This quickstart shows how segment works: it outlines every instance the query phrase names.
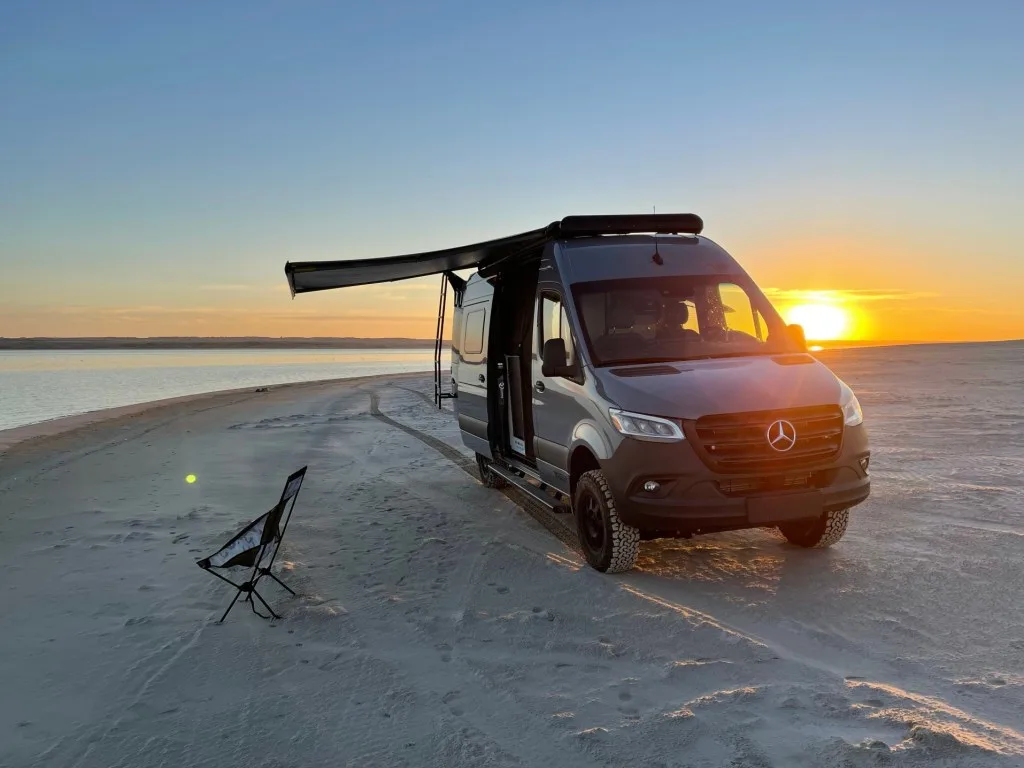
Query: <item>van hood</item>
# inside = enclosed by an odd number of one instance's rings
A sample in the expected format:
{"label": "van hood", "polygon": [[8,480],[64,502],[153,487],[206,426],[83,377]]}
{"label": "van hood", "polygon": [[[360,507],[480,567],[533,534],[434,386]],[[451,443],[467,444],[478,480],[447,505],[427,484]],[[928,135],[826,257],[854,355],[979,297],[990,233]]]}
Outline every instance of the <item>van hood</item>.
{"label": "van hood", "polygon": [[790,354],[686,361],[668,364],[637,365],[600,368],[595,371],[599,392],[615,406],[638,413],[681,419],[694,419],[713,414],[782,409],[817,405],[838,404],[841,392],[839,381],[827,367],[809,355]]}

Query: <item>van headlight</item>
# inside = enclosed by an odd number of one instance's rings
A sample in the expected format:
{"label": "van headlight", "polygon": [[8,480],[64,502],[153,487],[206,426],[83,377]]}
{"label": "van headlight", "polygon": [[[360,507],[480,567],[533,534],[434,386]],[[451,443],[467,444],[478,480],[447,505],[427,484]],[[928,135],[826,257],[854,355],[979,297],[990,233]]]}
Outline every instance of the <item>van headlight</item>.
{"label": "van headlight", "polygon": [[846,426],[857,426],[863,423],[863,414],[861,406],[856,396],[850,387],[840,380],[841,392],[839,404],[843,412],[844,422]]}
{"label": "van headlight", "polygon": [[679,425],[669,419],[653,416],[634,413],[615,408],[610,408],[609,413],[612,424],[621,434],[628,436],[646,440],[669,442],[685,440],[684,435]]}

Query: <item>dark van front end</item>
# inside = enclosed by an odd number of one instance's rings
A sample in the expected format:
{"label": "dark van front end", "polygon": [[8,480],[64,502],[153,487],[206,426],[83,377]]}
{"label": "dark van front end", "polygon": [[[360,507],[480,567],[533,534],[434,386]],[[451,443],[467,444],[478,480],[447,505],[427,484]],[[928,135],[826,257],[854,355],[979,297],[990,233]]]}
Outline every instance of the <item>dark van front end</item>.
{"label": "dark van front end", "polygon": [[[683,536],[756,527],[777,527],[793,544],[820,548],[836,542],[845,531],[849,510],[869,497],[869,446],[860,406],[852,390],[806,350],[801,335],[785,323],[751,279],[725,251],[705,237],[630,237],[566,240],[553,256],[570,298],[586,382],[581,395],[595,403],[585,420],[597,429],[577,429],[580,435],[602,434],[602,445],[587,447],[597,458],[616,525],[640,539]],[[594,519],[587,521],[586,501],[577,504],[581,542],[591,564],[603,570],[620,570],[632,556],[612,557],[609,536],[587,536],[609,509],[591,509]]]}
{"label": "dark van front end", "polygon": [[[653,372],[642,367],[597,370],[609,398],[632,409],[613,409],[608,422],[632,428],[634,434],[620,434],[613,452],[602,464],[624,522],[641,530],[643,537],[680,536],[761,526],[783,526],[795,531],[803,522],[846,510],[866,499],[869,493],[867,433],[858,409],[839,406],[845,388],[827,369],[808,355],[796,354],[732,360],[723,366],[710,361],[658,366]],[[680,437],[635,434],[640,419],[651,414],[678,424]],[[818,404],[789,406],[777,394],[807,393],[820,388],[820,395],[809,398]],[[724,375],[756,383],[754,394],[715,380]],[[753,400],[759,407],[740,411],[729,405]]]}

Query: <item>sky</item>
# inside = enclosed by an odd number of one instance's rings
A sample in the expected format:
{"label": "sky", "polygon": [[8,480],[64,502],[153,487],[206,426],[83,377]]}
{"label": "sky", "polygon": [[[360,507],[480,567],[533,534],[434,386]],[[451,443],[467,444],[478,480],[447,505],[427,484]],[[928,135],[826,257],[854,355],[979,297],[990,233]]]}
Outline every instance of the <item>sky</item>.
{"label": "sky", "polygon": [[571,214],[692,211],[704,217],[707,235],[730,251],[786,315],[795,307],[838,307],[846,320],[843,336],[878,340],[954,341],[1024,338],[1024,2],[959,2],[581,2],[449,3],[239,2],[6,1],[0,14],[0,336],[433,336],[438,283],[432,279],[290,297],[282,268],[286,261],[377,257],[454,246],[529,230]]}

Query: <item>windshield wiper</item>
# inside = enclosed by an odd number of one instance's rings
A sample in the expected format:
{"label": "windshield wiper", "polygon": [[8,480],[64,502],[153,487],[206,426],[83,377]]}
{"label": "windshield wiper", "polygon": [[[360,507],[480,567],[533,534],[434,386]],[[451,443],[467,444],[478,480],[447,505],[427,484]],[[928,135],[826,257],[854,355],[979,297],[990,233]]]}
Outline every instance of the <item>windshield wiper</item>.
{"label": "windshield wiper", "polygon": [[684,358],[674,357],[662,357],[658,358],[645,358],[617,359],[600,362],[600,366],[624,366],[637,365],[660,364],[676,362],[680,362]]}
{"label": "windshield wiper", "polygon": [[686,360],[711,359],[729,358],[751,356],[768,356],[780,353],[773,351],[766,350],[762,351],[729,352],[717,353],[712,353],[688,357]]}
{"label": "windshield wiper", "polygon": [[761,351],[754,351],[710,353],[681,356],[661,357],[633,358],[628,359],[604,361],[600,362],[601,367],[616,365],[621,366],[656,364],[677,363],[698,360],[753,356],[767,356],[781,353],[774,350],[763,350]]}

